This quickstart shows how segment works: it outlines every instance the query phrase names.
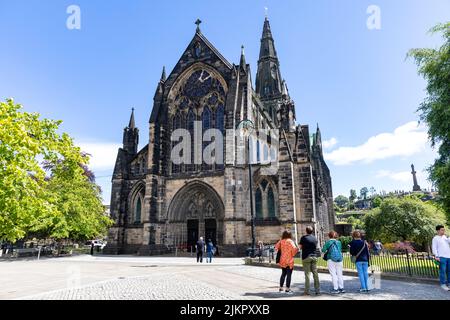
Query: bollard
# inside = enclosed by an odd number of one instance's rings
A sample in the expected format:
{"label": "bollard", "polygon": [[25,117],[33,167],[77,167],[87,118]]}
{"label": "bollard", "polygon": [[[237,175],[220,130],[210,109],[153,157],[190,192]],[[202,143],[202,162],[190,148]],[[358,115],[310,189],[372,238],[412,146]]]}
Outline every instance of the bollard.
{"label": "bollard", "polygon": [[41,247],[39,247],[38,250],[38,255],[37,260],[40,260]]}

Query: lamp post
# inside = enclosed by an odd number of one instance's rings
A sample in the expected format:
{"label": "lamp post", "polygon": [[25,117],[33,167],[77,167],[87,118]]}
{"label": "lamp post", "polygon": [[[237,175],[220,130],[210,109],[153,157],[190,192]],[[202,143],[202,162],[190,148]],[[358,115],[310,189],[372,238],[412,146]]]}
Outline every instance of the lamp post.
{"label": "lamp post", "polygon": [[251,226],[252,246],[251,257],[253,258],[255,255],[255,217],[253,203],[253,197],[252,174],[252,168],[250,158],[250,136],[254,129],[255,128],[253,123],[251,120],[245,119],[238,123],[237,128],[243,131],[243,135],[247,138],[246,145],[247,143],[247,160],[248,164],[249,182],[250,209],[251,217]]}

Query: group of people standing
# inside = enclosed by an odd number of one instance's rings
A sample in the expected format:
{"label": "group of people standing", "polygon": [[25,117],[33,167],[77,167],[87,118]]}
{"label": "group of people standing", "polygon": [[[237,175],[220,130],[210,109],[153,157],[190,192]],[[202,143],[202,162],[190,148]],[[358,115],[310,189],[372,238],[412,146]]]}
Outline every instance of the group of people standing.
{"label": "group of people standing", "polygon": [[197,263],[201,262],[202,264],[205,251],[207,255],[206,260],[207,263],[212,263],[212,258],[216,253],[217,255],[217,248],[213,243],[211,239],[210,239],[205,243],[202,236],[196,243]]}
{"label": "group of people standing", "polygon": [[[313,227],[306,227],[306,235],[302,236],[298,245],[292,240],[292,234],[288,231],[284,231],[281,239],[275,246],[277,253],[276,261],[282,269],[280,280],[279,292],[285,292],[292,295],[291,284],[291,278],[294,266],[294,259],[297,253],[301,250],[301,255],[302,263],[305,275],[305,282],[304,295],[311,295],[310,289],[311,275],[313,275],[314,291],[315,295],[320,295],[320,284],[317,266],[318,259],[322,256],[327,262],[333,285],[332,294],[345,293],[343,275],[343,263],[342,244],[338,239],[338,234],[334,231],[330,231],[328,235],[329,239],[322,248],[319,248],[317,239],[313,234]],[[350,253],[352,257],[352,261],[355,262],[361,286],[360,292],[370,292],[368,283],[369,279],[368,270],[370,258],[369,247],[366,241],[362,239],[359,230],[353,233],[353,239],[349,245]],[[286,282],[286,288],[283,287]]]}

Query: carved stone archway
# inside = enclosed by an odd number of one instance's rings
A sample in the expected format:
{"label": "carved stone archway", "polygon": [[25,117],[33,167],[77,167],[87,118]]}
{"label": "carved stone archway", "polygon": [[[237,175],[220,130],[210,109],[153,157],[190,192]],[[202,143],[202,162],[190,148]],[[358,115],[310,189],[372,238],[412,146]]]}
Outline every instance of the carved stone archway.
{"label": "carved stone archway", "polygon": [[224,206],[221,198],[213,188],[204,182],[199,181],[195,181],[186,184],[174,196],[169,206],[167,218],[167,239],[169,244],[181,245],[185,244],[189,247],[195,243],[201,235],[206,241],[209,237],[216,244],[223,244],[223,230]]}

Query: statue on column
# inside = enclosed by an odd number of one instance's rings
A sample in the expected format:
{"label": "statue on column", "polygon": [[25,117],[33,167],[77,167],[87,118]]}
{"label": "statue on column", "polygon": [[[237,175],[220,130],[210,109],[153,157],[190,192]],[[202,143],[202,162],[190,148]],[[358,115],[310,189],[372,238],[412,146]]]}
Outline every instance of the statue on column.
{"label": "statue on column", "polygon": [[411,164],[412,172],[411,172],[413,176],[413,183],[414,183],[413,187],[413,191],[421,191],[421,189],[417,182],[416,172],[414,168],[414,166],[415,165]]}

